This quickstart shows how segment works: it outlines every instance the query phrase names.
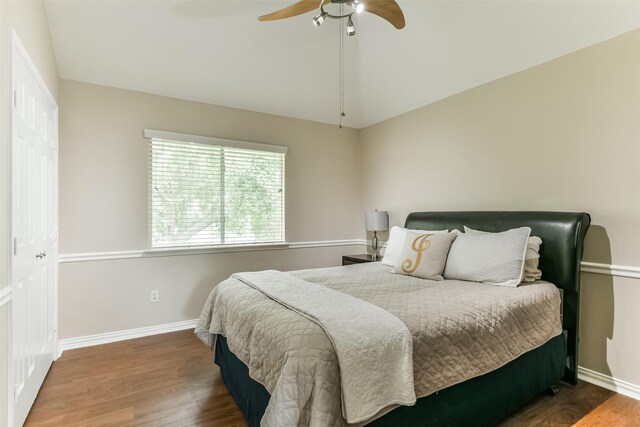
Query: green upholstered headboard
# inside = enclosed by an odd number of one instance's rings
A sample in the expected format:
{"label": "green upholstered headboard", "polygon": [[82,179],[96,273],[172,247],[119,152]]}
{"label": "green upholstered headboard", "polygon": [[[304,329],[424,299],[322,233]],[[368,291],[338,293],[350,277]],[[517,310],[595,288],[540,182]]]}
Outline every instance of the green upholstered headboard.
{"label": "green upholstered headboard", "polygon": [[461,211],[459,212],[415,212],[408,215],[405,224],[406,228],[431,230],[446,229],[456,229],[463,231],[465,226],[479,230],[495,232],[505,231],[512,228],[527,226],[532,230],[531,235],[539,236],[543,241],[540,251],[539,267],[542,272],[542,279],[553,283],[559,288],[563,289],[563,328],[568,332],[567,369],[564,380],[573,384],[577,383],[578,326],[580,280],[580,265],[582,260],[584,239],[590,224],[590,216],[586,213],[530,211]]}

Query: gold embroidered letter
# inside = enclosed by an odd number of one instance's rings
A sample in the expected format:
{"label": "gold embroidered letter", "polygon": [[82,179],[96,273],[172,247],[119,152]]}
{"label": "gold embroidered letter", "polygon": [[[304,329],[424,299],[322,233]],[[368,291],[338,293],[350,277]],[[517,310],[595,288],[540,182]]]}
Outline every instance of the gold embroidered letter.
{"label": "gold embroidered letter", "polygon": [[416,257],[415,262],[410,259],[406,259],[402,264],[402,271],[408,274],[413,273],[418,267],[421,261],[422,253],[430,247],[431,243],[428,239],[433,234],[426,234],[416,237],[412,243],[412,250],[416,252]]}

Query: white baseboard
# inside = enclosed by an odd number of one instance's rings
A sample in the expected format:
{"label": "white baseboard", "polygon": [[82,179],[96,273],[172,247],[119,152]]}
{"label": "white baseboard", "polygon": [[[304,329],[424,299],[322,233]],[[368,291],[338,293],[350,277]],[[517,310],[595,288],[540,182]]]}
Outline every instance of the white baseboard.
{"label": "white baseboard", "polygon": [[585,381],[610,390],[632,398],[640,401],[640,386],[626,382],[598,372],[582,367],[578,367],[578,378]]}
{"label": "white baseboard", "polygon": [[58,357],[60,357],[65,350],[69,350],[122,341],[137,338],[172,332],[195,328],[198,319],[177,322],[153,326],[132,329],[105,333],[59,340],[58,345]]}

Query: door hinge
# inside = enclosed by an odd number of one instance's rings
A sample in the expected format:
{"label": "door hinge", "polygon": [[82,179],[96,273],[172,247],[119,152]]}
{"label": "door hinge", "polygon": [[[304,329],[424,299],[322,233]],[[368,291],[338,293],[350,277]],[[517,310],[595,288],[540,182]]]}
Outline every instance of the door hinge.
{"label": "door hinge", "polygon": [[57,242],[59,238],[59,231],[60,230],[56,229],[54,231],[53,240]]}
{"label": "door hinge", "polygon": [[17,101],[18,97],[17,95],[17,91],[15,88],[13,91],[13,100],[14,108],[17,108]]}
{"label": "door hinge", "polygon": [[19,238],[15,237],[13,239],[13,254],[14,256],[17,255],[18,243],[18,239]]}

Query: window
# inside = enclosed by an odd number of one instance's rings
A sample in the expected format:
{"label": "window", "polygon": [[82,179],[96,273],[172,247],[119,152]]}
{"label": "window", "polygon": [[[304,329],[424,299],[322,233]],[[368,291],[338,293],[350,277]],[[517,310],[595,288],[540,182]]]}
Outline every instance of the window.
{"label": "window", "polygon": [[284,176],[286,147],[187,135],[145,129],[144,134],[149,140],[149,239],[151,248],[186,247],[275,243],[284,241]]}

